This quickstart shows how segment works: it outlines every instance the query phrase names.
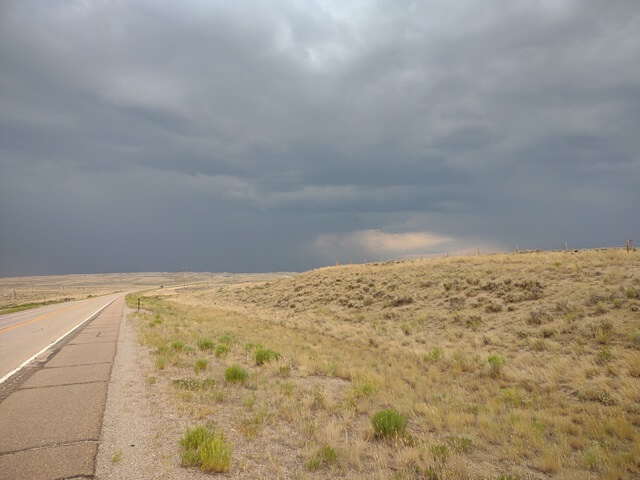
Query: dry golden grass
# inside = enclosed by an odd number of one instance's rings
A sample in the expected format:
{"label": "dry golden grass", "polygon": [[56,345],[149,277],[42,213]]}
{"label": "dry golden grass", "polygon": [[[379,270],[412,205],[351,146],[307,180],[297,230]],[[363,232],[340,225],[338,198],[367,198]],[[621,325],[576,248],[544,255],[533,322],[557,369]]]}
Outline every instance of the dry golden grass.
{"label": "dry golden grass", "polygon": [[254,274],[238,275],[190,272],[178,272],[176,273],[124,273],[102,274],[82,274],[24,277],[6,277],[0,278],[0,309],[8,308],[33,303],[42,303],[82,299],[89,295],[96,296],[122,291],[136,290],[150,288],[166,287],[179,288],[209,287],[213,285],[222,285],[241,280],[253,281],[272,278],[275,274]]}
{"label": "dry golden grass", "polygon": [[[138,317],[142,338],[166,367],[158,374],[167,380],[212,377],[216,386],[189,390],[175,385],[169,389],[188,423],[214,421],[236,445],[231,473],[238,478],[419,478],[440,479],[637,478],[640,473],[640,253],[613,250],[564,253],[509,254],[332,267],[274,280],[178,291],[156,291],[157,297],[145,299],[149,312]],[[410,417],[406,436],[385,441],[375,436],[370,423],[371,414],[389,406]],[[258,367],[254,361],[254,345],[259,343],[282,354],[282,358]],[[233,363],[247,368],[250,377],[242,384],[226,384],[223,370]],[[231,346],[227,355],[216,356],[215,349],[199,352],[197,344],[202,337]],[[192,368],[197,357],[209,360],[205,371],[195,376]],[[185,344],[178,352],[170,346],[176,340]]]}

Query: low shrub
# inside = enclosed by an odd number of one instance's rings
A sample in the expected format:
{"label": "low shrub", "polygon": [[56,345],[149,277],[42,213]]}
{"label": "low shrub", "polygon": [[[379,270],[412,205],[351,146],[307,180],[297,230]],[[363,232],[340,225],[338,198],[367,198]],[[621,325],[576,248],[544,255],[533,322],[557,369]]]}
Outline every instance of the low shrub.
{"label": "low shrub", "polygon": [[175,351],[181,351],[184,347],[184,343],[181,341],[178,340],[171,342],[171,349]]}
{"label": "low shrub", "polygon": [[371,422],[375,432],[378,436],[385,437],[390,437],[403,435],[406,429],[408,422],[407,416],[401,414],[392,408],[379,411],[371,417]]}

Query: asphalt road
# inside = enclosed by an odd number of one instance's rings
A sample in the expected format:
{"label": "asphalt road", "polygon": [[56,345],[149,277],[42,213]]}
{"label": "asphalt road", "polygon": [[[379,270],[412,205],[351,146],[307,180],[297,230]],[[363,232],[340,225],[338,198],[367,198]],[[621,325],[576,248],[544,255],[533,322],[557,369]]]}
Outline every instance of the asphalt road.
{"label": "asphalt road", "polygon": [[0,380],[53,342],[57,340],[121,294],[115,294],[95,298],[57,304],[4,315],[0,315]]}
{"label": "asphalt road", "polygon": [[[0,318],[0,352],[3,371],[10,371],[36,353],[46,350],[17,373],[0,384],[0,480],[49,480],[95,478],[95,465],[109,381],[124,311],[124,293],[69,303]],[[50,348],[46,347],[63,336],[62,340]]]}

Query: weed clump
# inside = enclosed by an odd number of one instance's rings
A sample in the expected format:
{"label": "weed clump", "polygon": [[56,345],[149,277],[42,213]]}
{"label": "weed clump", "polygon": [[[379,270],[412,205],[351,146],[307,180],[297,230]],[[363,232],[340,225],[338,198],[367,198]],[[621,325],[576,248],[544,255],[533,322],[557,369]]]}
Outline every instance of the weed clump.
{"label": "weed clump", "polygon": [[489,303],[485,308],[486,313],[496,313],[501,312],[503,308],[501,304],[495,303],[491,302],[493,303]]}
{"label": "weed clump", "polygon": [[226,369],[225,374],[225,378],[227,382],[238,382],[242,383],[246,380],[248,376],[248,372],[243,368],[237,365],[232,365]]}
{"label": "weed clump", "polygon": [[202,380],[191,378],[172,379],[172,384],[177,388],[185,390],[189,390],[193,391],[210,389],[215,387],[215,380],[211,378],[206,378]]}
{"label": "weed clump", "polygon": [[227,355],[230,351],[230,347],[228,344],[224,343],[220,343],[216,348],[215,353],[216,357],[222,357]]}
{"label": "weed clump", "polygon": [[612,322],[606,319],[605,319],[592,326],[591,327],[592,334],[598,343],[603,345],[609,343],[609,339],[613,336],[614,331]]}
{"label": "weed clump", "polygon": [[552,315],[544,309],[540,308],[540,309],[531,311],[528,320],[527,318],[527,323],[531,325],[540,325],[544,323],[548,323],[553,321]]}
{"label": "weed clump", "polygon": [[603,345],[600,349],[597,355],[596,362],[599,365],[603,365],[607,363],[613,359],[613,355],[610,348],[608,346],[604,345]]}
{"label": "weed clump", "polygon": [[208,364],[208,363],[207,359],[200,358],[195,361],[194,366],[194,371],[195,373],[199,373],[200,371],[205,370]]}
{"label": "weed clump", "polygon": [[171,342],[171,349],[175,351],[181,351],[184,347],[184,343],[181,341],[178,340]]}
{"label": "weed clump", "polygon": [[596,470],[598,463],[598,459],[596,455],[591,451],[585,451],[582,456],[582,462],[583,464],[586,469],[592,471]]}
{"label": "weed clump", "polygon": [[201,447],[199,454],[201,462],[201,469],[206,472],[227,472],[230,467],[233,450],[233,445],[229,442],[225,441],[223,434],[218,435],[214,434],[212,440]]}
{"label": "weed clump", "polygon": [[497,377],[501,375],[502,369],[504,365],[504,359],[501,355],[497,354],[493,354],[488,357],[488,362],[490,366],[492,376]]}
{"label": "weed clump", "polygon": [[458,436],[452,436],[447,438],[447,441],[451,447],[454,451],[464,453],[469,451],[472,449],[473,443],[471,439],[466,437]]}
{"label": "weed clump", "polygon": [[329,445],[326,444],[316,450],[308,459],[306,463],[307,469],[311,471],[315,471],[320,469],[328,465],[336,462],[338,455],[335,449]]}
{"label": "weed clump", "polygon": [[112,463],[117,463],[121,461],[122,457],[122,450],[118,449],[120,450],[115,451],[111,459]]}
{"label": "weed clump", "polygon": [[246,437],[250,439],[255,438],[258,432],[260,427],[268,416],[267,412],[266,407],[262,406],[256,410],[254,414],[248,417],[241,420],[240,425],[240,429]]}
{"label": "weed clump", "polygon": [[387,306],[392,307],[398,307],[411,304],[415,301],[414,300],[411,296],[407,296],[405,297],[404,297],[397,298],[390,300]]}
{"label": "weed clump", "polygon": [[407,416],[401,414],[393,409],[384,409],[374,414],[371,418],[372,425],[376,434],[381,437],[391,437],[404,435],[408,422]]}
{"label": "weed clump", "polygon": [[262,365],[271,361],[280,359],[281,355],[277,352],[263,347],[260,347],[255,350],[255,361],[257,365]]}
{"label": "weed clump", "polygon": [[435,363],[442,359],[444,355],[444,352],[442,348],[440,348],[436,347],[428,353],[423,356],[423,361],[427,362],[431,362]]}
{"label": "weed clump", "polygon": [[449,450],[446,445],[441,444],[431,445],[431,452],[434,458],[441,461],[447,460],[446,459],[449,453]]}
{"label": "weed clump", "polygon": [[198,348],[202,351],[213,350],[214,346],[214,341],[208,338],[200,338],[197,342]]}
{"label": "weed clump", "polygon": [[236,343],[236,338],[233,336],[228,334],[224,334],[218,338],[218,342],[222,344],[225,344],[230,346]]}
{"label": "weed clump", "polygon": [[256,349],[260,348],[264,348],[264,346],[262,344],[258,343],[247,342],[246,344],[245,342],[244,349],[248,352],[250,352]]}
{"label": "weed clump", "polygon": [[188,428],[185,434],[179,442],[182,447],[181,458],[183,466],[199,466],[204,472],[227,472],[230,468],[233,449],[233,445],[225,440],[222,433],[216,433],[204,426],[199,426],[192,429]]}
{"label": "weed clump", "polygon": [[161,355],[157,357],[156,358],[155,363],[157,368],[160,370],[164,370],[166,367],[166,357]]}

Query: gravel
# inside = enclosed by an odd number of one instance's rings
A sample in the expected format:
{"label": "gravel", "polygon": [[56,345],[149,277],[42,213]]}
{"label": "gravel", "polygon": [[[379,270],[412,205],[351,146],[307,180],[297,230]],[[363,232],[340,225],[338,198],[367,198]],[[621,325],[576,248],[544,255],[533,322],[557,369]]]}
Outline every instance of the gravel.
{"label": "gravel", "polygon": [[160,384],[149,385],[147,381],[148,376],[153,374],[153,370],[143,346],[138,342],[132,319],[128,319],[129,309],[124,316],[122,321],[107,399],[100,443],[97,456],[96,479],[177,479],[211,479],[211,477],[194,468],[187,469],[180,466],[179,449],[178,442],[185,429],[184,421],[171,408],[163,398],[162,393],[164,386]]}

